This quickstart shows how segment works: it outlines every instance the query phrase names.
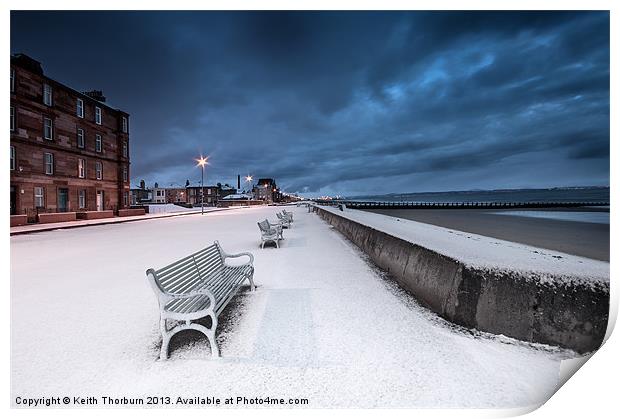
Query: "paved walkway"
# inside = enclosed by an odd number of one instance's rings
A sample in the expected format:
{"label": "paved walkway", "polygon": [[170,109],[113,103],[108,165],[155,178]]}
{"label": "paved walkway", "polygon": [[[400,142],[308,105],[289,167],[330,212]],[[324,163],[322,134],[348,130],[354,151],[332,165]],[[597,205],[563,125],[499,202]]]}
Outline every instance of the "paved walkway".
{"label": "paved walkway", "polygon": [[[10,236],[16,235],[55,230],[60,229],[66,229],[83,227],[108,224],[113,224],[154,219],[180,216],[192,214],[198,214],[202,211],[199,209],[192,211],[186,211],[171,213],[149,214],[138,216],[116,217],[91,220],[79,220],[66,222],[50,223],[42,223],[30,224],[22,226],[15,226],[10,228]],[[209,212],[225,210],[229,208],[206,208],[204,212]]]}
{"label": "paved walkway", "polygon": [[[538,349],[503,338],[478,336],[457,330],[418,304],[368,265],[359,251],[316,215],[292,206],[296,218],[292,229],[285,230],[283,247],[261,249],[257,221],[266,218],[275,220],[276,207],[261,207],[169,218],[146,223],[113,224],[11,237],[11,310],[12,318],[11,373],[13,398],[48,395],[134,397],[152,395],[176,397],[244,397],[307,398],[309,407],[517,407],[545,401],[556,387],[560,362],[569,353],[553,350]],[[244,291],[226,310],[217,332],[223,359],[211,360],[207,339],[190,331],[173,339],[170,361],[156,362],[160,344],[157,302],[145,279],[146,268],[163,266],[218,239],[227,252],[252,251],[255,257],[257,292]]]}

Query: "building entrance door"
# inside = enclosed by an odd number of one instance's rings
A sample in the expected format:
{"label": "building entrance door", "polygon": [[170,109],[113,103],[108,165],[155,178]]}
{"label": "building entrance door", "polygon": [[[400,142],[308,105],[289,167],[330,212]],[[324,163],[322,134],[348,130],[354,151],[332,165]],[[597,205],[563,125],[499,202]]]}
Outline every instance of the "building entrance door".
{"label": "building entrance door", "polygon": [[16,187],[12,185],[10,187],[10,214],[12,215],[16,215]]}
{"label": "building entrance door", "polygon": [[68,189],[66,188],[59,188],[58,191],[58,211],[61,212],[67,212],[68,210]]}
{"label": "building entrance door", "polygon": [[103,191],[97,191],[96,198],[96,207],[97,211],[103,211],[104,193]]}

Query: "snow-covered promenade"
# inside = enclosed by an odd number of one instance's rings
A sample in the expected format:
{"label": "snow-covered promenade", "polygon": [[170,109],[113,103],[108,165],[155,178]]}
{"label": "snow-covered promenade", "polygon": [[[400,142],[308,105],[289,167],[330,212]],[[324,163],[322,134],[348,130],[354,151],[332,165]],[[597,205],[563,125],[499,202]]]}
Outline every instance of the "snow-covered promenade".
{"label": "snow-covered promenade", "polygon": [[[476,336],[456,329],[416,303],[373,269],[362,254],[315,214],[307,213],[305,208],[292,208],[295,218],[293,228],[286,230],[281,248],[261,248],[256,222],[265,218],[275,220],[276,207],[259,207],[119,224],[113,224],[30,234],[11,237],[11,375],[12,397],[101,396],[124,397],[151,396],[249,397],[308,398],[310,407],[520,407],[545,401],[557,384],[560,360],[574,355],[568,352],[531,346],[498,337]],[[157,361],[160,343],[157,301],[145,278],[146,268],[163,266],[211,244],[216,239],[227,252],[251,251],[255,257],[256,293],[245,289],[225,311],[217,334],[223,358],[212,361],[206,337],[189,333],[172,339],[170,361]]]}

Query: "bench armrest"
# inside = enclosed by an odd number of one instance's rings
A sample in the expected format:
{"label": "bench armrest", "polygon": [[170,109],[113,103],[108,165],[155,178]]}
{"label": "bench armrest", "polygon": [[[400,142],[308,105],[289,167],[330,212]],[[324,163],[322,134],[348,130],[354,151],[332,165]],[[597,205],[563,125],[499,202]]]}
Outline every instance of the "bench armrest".
{"label": "bench armrest", "polygon": [[250,252],[243,252],[241,253],[233,254],[223,253],[223,258],[225,259],[230,258],[234,258],[246,256],[249,257],[249,261],[244,265],[248,265],[252,266],[253,264],[254,257],[253,256]]}

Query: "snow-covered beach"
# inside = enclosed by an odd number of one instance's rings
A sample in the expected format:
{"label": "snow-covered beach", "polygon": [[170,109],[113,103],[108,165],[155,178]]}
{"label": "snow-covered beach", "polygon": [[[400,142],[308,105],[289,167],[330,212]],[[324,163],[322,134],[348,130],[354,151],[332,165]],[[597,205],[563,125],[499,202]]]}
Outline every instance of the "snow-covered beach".
{"label": "snow-covered beach", "polygon": [[[152,396],[249,397],[308,398],[309,407],[520,407],[544,402],[556,388],[561,360],[575,356],[572,352],[481,334],[474,335],[453,326],[423,308],[370,265],[362,254],[316,215],[296,207],[293,228],[285,231],[282,247],[260,249],[257,221],[267,218],[274,220],[277,207],[258,207],[145,221],[30,234],[11,238],[11,360],[12,398],[69,395],[127,397]],[[225,312],[217,334],[223,358],[212,361],[206,338],[190,333],[176,337],[169,362],[156,361],[160,343],[157,302],[144,277],[147,267],[161,267],[210,244],[218,239],[227,252],[251,251],[255,257],[257,292],[244,291]]]}

